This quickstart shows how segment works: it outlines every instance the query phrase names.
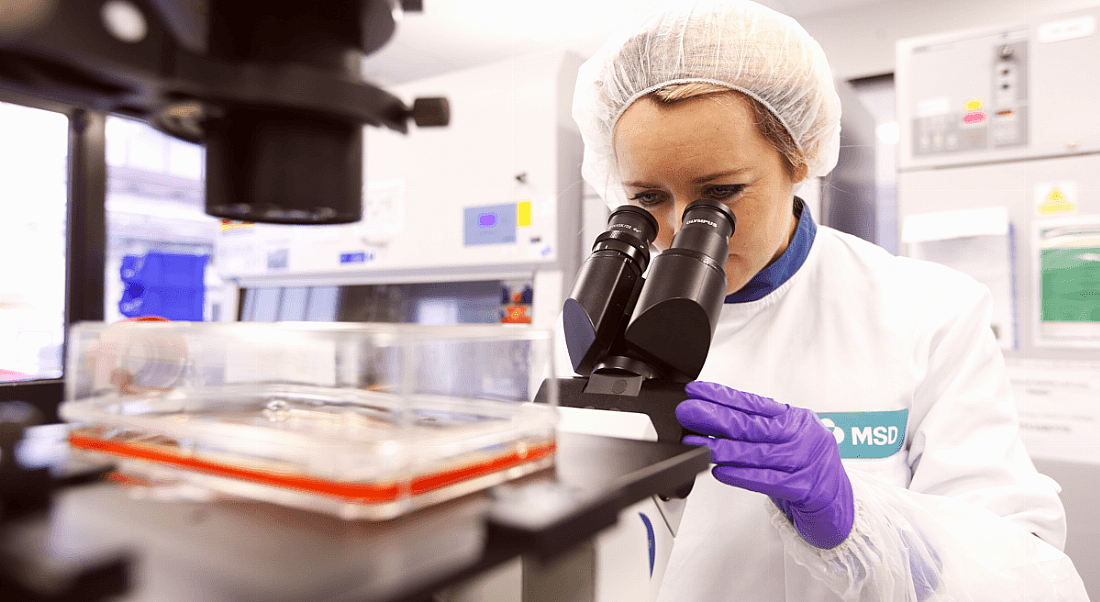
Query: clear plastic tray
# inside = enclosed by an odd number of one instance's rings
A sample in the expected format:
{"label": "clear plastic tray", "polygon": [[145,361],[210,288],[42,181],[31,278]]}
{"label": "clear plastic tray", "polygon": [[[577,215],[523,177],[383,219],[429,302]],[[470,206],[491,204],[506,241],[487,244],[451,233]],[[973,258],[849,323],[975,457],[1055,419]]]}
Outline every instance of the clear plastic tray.
{"label": "clear plastic tray", "polygon": [[552,335],[548,331],[514,326],[440,327],[376,324],[123,322],[118,324],[82,323],[71,328],[65,401],[59,412],[73,426],[69,443],[79,452],[111,457],[124,473],[153,483],[187,483],[218,492],[331,513],[347,518],[386,519],[542,469],[553,464],[556,411],[552,405],[527,403],[550,368]]}

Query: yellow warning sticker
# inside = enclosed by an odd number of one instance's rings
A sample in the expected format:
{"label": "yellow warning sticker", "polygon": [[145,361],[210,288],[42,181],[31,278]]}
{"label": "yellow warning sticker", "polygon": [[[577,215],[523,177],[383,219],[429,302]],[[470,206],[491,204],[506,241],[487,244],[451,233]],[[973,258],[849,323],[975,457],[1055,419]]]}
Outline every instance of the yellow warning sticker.
{"label": "yellow warning sticker", "polygon": [[517,204],[517,226],[531,226],[531,201],[522,201]]}
{"label": "yellow warning sticker", "polygon": [[1041,215],[1063,215],[1075,212],[1077,203],[1077,183],[1073,181],[1066,182],[1040,183],[1035,186],[1035,193],[1037,213]]}

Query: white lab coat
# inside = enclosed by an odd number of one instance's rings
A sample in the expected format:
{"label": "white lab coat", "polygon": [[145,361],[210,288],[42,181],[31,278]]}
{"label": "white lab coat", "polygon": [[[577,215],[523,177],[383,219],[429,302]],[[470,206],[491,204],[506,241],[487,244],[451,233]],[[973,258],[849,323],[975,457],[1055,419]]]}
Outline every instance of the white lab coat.
{"label": "white lab coat", "polygon": [[[765,496],[719,483],[707,472],[700,474],[690,495],[658,598],[663,602],[874,600],[1088,600],[1072,562],[1061,552],[1065,539],[1065,519],[1055,483],[1035,470],[1018,437],[1016,411],[1000,350],[990,329],[990,294],[971,278],[938,265],[894,256],[872,244],[821,226],[804,263],[785,283],[758,301],[724,305],[708,360],[699,377],[826,414],[909,410],[898,452],[882,459],[845,458],[858,507],[852,535],[839,547],[824,552],[806,544]],[[934,594],[913,587],[913,572],[936,586]]]}

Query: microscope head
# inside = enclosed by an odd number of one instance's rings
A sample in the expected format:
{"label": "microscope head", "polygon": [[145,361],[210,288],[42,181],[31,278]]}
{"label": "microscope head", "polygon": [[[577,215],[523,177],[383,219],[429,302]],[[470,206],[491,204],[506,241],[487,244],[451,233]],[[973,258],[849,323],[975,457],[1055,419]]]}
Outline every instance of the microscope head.
{"label": "microscope head", "polygon": [[[689,204],[682,218],[682,225],[669,247],[650,262],[649,246],[658,234],[658,223],[646,210],[628,205],[617,209],[609,218],[608,229],[597,238],[591,255],[582,267],[563,311],[566,342],[574,370],[583,377],[598,371],[615,371],[688,383],[697,376],[706,359],[726,291],[725,265],[736,220],[729,208],[717,201],[701,199]],[[648,266],[648,277],[642,277]]]}

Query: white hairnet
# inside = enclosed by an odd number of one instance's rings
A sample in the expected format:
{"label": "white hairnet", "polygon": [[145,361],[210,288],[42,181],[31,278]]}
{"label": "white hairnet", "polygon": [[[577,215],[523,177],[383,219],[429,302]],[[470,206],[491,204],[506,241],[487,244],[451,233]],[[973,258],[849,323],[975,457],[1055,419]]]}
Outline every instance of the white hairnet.
{"label": "white hairnet", "polygon": [[672,0],[659,3],[615,32],[600,50],[580,68],[572,111],[585,143],[582,175],[612,207],[627,203],[619,178],[612,143],[614,128],[620,116],[636,100],[671,83],[707,82],[736,90],[753,98],[774,114],[786,128],[804,156],[810,177],[825,175],[835,166],[839,149],[840,104],[823,49],[794,19],[747,0]]}

